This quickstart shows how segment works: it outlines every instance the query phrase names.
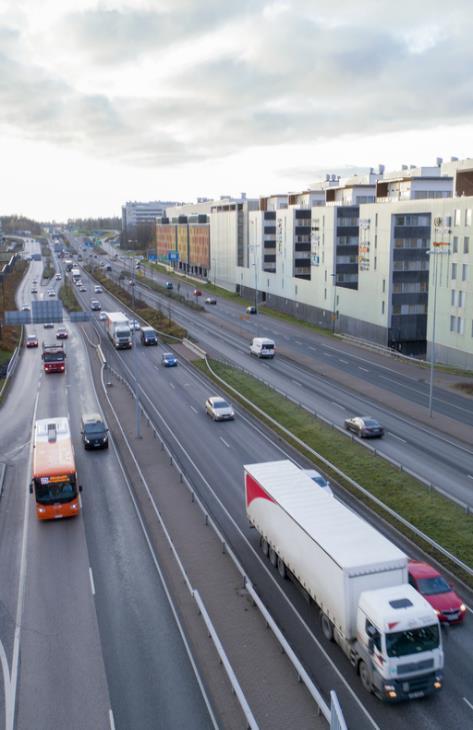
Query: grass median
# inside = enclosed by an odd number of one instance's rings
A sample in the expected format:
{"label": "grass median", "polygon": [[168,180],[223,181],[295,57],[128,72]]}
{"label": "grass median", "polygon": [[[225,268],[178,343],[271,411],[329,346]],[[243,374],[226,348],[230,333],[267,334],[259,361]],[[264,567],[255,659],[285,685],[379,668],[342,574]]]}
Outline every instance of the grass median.
{"label": "grass median", "polygon": [[74,290],[72,286],[68,280],[64,280],[64,282],[60,289],[58,294],[59,298],[62,302],[64,307],[67,311],[72,312],[82,311],[82,307],[80,305],[78,301]]}
{"label": "grass median", "polygon": [[[212,369],[231,386],[309,446],[397,513],[469,566],[473,565],[473,517],[452,502],[424,486],[415,479],[378,457],[371,454],[360,444],[327,425],[259,381],[220,361],[209,360]],[[459,568],[351,485],[348,481],[341,478],[280,431],[283,438],[312,461],[336,482],[414,542],[473,588],[473,578]],[[194,365],[213,379],[204,361],[195,361]],[[237,400],[233,391],[227,390],[232,399]],[[268,425],[277,432],[274,426],[267,421]],[[253,410],[241,401],[246,409]],[[259,419],[266,420],[255,412]]]}

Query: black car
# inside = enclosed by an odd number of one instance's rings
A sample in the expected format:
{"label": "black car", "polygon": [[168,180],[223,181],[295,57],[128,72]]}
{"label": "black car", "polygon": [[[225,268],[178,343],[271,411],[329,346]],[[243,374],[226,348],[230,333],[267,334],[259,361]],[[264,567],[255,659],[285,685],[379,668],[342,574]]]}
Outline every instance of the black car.
{"label": "black car", "polygon": [[166,281],[165,286],[166,289],[171,290],[173,289],[173,283],[170,281]]}
{"label": "black car", "polygon": [[101,416],[96,413],[83,414],[81,421],[81,431],[84,447],[86,449],[108,448],[108,429]]}
{"label": "black car", "polygon": [[158,346],[158,339],[156,331],[151,327],[141,327],[141,341],[143,345],[148,346],[153,345]]}
{"label": "black car", "polygon": [[344,424],[346,429],[355,433],[361,438],[369,438],[382,437],[384,434],[384,429],[378,421],[371,417],[355,417],[346,419]]}

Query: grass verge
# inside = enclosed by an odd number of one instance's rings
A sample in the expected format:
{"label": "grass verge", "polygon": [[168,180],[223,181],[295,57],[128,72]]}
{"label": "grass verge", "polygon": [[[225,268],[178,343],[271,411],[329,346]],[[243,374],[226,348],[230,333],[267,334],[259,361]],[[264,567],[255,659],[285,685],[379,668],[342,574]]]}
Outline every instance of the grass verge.
{"label": "grass verge", "polygon": [[69,281],[65,280],[63,284],[59,290],[58,297],[62,301],[64,308],[70,312],[82,311],[82,308],[77,300],[75,292]]}
{"label": "grass verge", "polygon": [[[134,311],[162,334],[165,342],[171,341],[165,336],[181,339],[187,336],[187,331],[172,320],[170,308],[166,314],[162,310],[151,307],[147,304],[139,299],[135,299],[134,306]],[[132,309],[132,297],[127,291],[117,284],[109,279],[105,274],[86,265],[85,269],[112,294],[126,306]]]}
{"label": "grass verge", "polygon": [[[341,470],[388,506],[469,566],[473,565],[473,519],[459,507],[447,499],[427,489],[415,479],[368,452],[363,446],[332,429],[257,380],[219,361],[210,360],[211,366],[218,375],[271,417]],[[353,487],[305,451],[281,431],[280,435],[295,448],[306,456],[346,490],[392,525],[473,588],[473,578],[463,571],[424,541],[418,537]],[[212,379],[204,360],[193,363]],[[229,390],[229,395],[236,400],[234,393]],[[277,432],[273,425],[266,421],[269,426]],[[260,415],[254,412],[257,417],[265,421]],[[252,409],[242,402],[245,408]]]}

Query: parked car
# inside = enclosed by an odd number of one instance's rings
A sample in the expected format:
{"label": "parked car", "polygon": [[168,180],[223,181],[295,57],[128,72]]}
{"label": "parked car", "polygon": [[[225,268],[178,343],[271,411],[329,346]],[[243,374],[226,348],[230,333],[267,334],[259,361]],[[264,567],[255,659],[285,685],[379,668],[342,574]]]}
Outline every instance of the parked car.
{"label": "parked car", "polygon": [[103,291],[102,286],[98,285],[95,285],[94,288],[94,292],[97,293],[103,293]]}
{"label": "parked car", "polygon": [[313,469],[307,469],[303,470],[306,475],[310,477],[312,481],[324,491],[331,496],[333,496],[333,492],[331,488],[330,484],[326,478],[321,474],[317,471]]}
{"label": "parked car", "polygon": [[217,304],[217,300],[216,298],[212,296],[208,296],[205,300],[205,303],[211,305],[215,305]]}
{"label": "parked car", "polygon": [[357,434],[361,438],[383,437],[384,433],[384,428],[377,420],[371,417],[352,417],[344,421],[345,429]]}
{"label": "parked car", "polygon": [[177,359],[173,353],[167,352],[163,354],[161,358],[161,362],[164,367],[172,367],[177,366],[178,362]]}
{"label": "parked car", "polygon": [[202,296],[202,294],[201,290],[197,289],[194,289],[193,294],[193,296],[198,297]]}
{"label": "parked car", "polygon": [[56,331],[56,339],[68,339],[68,332],[66,328],[67,327],[58,327]]}
{"label": "parked car", "polygon": [[169,281],[166,281],[165,286],[166,289],[171,290],[173,289],[173,282]]}
{"label": "parked car", "polygon": [[215,396],[208,398],[205,404],[206,414],[213,418],[214,421],[221,420],[233,420],[235,416],[233,408],[227,401],[220,397]]}
{"label": "parked car", "polygon": [[106,320],[107,318],[107,313],[103,311],[100,311],[99,316],[99,320],[102,321]]}
{"label": "parked car", "polygon": [[91,301],[91,310],[94,311],[100,311],[101,309],[101,305],[99,301],[94,299],[94,300]]}
{"label": "parked car", "polygon": [[108,448],[108,428],[99,414],[95,413],[82,414],[81,425],[81,433],[85,450],[86,449]]}
{"label": "parked car", "polygon": [[246,307],[246,313],[249,314],[257,314],[257,308],[254,305]]}
{"label": "parked car", "polygon": [[424,562],[413,560],[409,560],[408,567],[408,578],[409,582],[431,605],[436,612],[440,621],[447,623],[459,623],[464,620],[466,613],[466,606],[464,603],[444,577],[432,566]]}
{"label": "parked car", "polygon": [[38,342],[38,337],[35,335],[27,335],[25,345],[28,348],[37,348],[39,343]]}

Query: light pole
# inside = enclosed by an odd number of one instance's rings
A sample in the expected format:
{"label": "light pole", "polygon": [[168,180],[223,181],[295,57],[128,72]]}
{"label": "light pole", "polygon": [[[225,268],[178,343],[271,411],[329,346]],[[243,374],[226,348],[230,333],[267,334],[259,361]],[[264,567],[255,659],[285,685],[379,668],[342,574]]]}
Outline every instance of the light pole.
{"label": "light pole", "polygon": [[135,404],[136,434],[136,438],[139,439],[142,437],[141,432],[141,414],[139,396],[138,367],[136,347],[135,313],[134,309],[135,303],[135,298],[134,294],[135,286],[135,258],[133,255],[132,260],[133,269],[132,274],[132,306],[133,328],[131,329],[132,345],[132,353],[134,376]]}
{"label": "light pole", "polygon": [[336,314],[336,277],[336,273],[329,274],[332,278],[334,294],[333,299],[333,303],[332,324],[332,334],[336,333],[335,332]]}
{"label": "light pole", "polygon": [[432,331],[431,357],[430,366],[429,395],[429,417],[432,417],[433,403],[433,391],[435,360],[435,343],[436,321],[437,284],[438,280],[438,264],[437,259],[438,255],[450,254],[449,242],[437,242],[433,241],[433,248],[426,251],[427,255],[433,256],[434,264],[433,280],[434,291],[433,308]]}

